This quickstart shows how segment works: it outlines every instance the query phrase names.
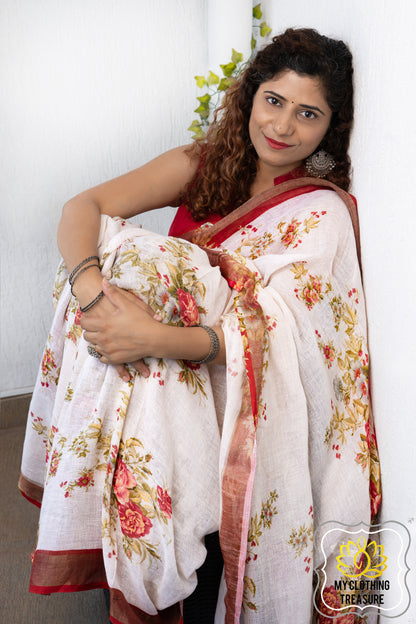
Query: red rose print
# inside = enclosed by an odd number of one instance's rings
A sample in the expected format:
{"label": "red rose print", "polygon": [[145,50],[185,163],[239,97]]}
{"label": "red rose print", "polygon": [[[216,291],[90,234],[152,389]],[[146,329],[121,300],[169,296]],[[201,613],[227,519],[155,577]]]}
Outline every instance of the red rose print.
{"label": "red rose print", "polygon": [[56,367],[53,357],[53,355],[50,350],[51,349],[46,349],[46,350],[44,354],[41,367],[42,369],[42,373],[45,377],[47,375],[49,371]]}
{"label": "red rose print", "polygon": [[80,307],[78,307],[75,315],[74,322],[75,325],[80,325],[80,321],[82,316],[82,313]]}
{"label": "red rose print", "polygon": [[200,366],[202,365],[194,363],[190,361],[186,361],[186,363],[187,367],[191,370],[198,370],[202,367]]}
{"label": "red rose print", "polygon": [[367,443],[368,448],[370,449],[371,442],[370,425],[370,423],[368,419],[365,424],[366,437]]}
{"label": "red rose print", "polygon": [[57,451],[55,450],[53,451],[49,470],[49,475],[51,476],[55,476],[59,465],[60,457]]}
{"label": "red rose print", "polygon": [[316,280],[315,279],[312,283],[313,289],[319,294],[320,294],[322,290],[322,286],[320,282]]}
{"label": "red rose print", "polygon": [[90,486],[94,486],[94,480],[93,473],[92,471],[88,473],[79,478],[76,482],[76,484],[80,487],[84,487],[88,488]]}
{"label": "red rose print", "polygon": [[316,278],[312,276],[308,276],[311,278],[303,289],[302,295],[309,310],[318,302],[323,299],[322,292],[322,285],[320,281]]}
{"label": "red rose print", "polygon": [[121,528],[124,535],[131,538],[140,538],[149,533],[152,526],[153,526],[151,520],[144,515],[139,507],[134,503],[129,501],[124,505],[120,504],[118,505]]}
{"label": "red rose print", "polygon": [[129,489],[133,488],[138,484],[134,476],[123,461],[119,458],[117,461],[116,467],[114,475],[113,488],[119,503],[126,503],[129,498]]}
{"label": "red rose print", "polygon": [[294,241],[296,237],[296,233],[292,231],[291,233],[289,230],[288,230],[286,234],[282,239],[282,241],[283,245],[287,247],[291,245]]}
{"label": "red rose print", "polygon": [[159,486],[157,486],[158,503],[161,511],[167,518],[171,518],[172,513],[171,498],[167,491],[168,490],[164,490]]}
{"label": "red rose print", "polygon": [[299,222],[294,219],[291,222],[288,226],[285,233],[281,238],[282,242],[285,247],[289,247],[295,240],[297,236],[298,235],[297,230],[300,225],[300,222]]}
{"label": "red rose print", "polygon": [[335,619],[333,618],[341,612],[333,610],[341,608],[341,605],[337,592],[333,586],[329,587],[325,587],[322,593],[324,599],[320,601],[319,608],[320,612],[319,617],[319,624],[333,624],[335,621],[338,624],[354,624],[354,613],[347,614]]}
{"label": "red rose print", "polygon": [[327,364],[329,368],[331,367],[333,362],[335,358],[335,352],[334,348],[330,345],[325,345],[324,348],[324,354],[327,360],[328,360]]}
{"label": "red rose print", "polygon": [[381,502],[381,493],[377,491],[377,488],[373,480],[370,480],[370,493],[371,509],[371,513],[372,519],[377,512],[380,506]]}
{"label": "red rose print", "polygon": [[194,326],[199,324],[199,315],[197,307],[195,300],[191,294],[179,288],[177,290],[178,302],[180,310],[179,312],[181,320],[185,326]]}

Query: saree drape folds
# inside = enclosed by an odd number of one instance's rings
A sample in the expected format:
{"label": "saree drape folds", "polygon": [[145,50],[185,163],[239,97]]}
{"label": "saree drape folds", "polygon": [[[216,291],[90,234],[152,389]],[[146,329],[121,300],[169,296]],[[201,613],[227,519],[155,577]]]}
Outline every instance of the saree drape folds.
{"label": "saree drape folds", "polygon": [[[25,496],[40,503],[43,490],[38,544],[34,556],[31,589],[42,593],[108,586],[118,592],[111,621],[132,624],[148,621],[177,622],[180,616],[174,605],[191,593],[195,585],[195,571],[205,559],[203,536],[219,528],[225,568],[216,622],[310,622],[313,617],[313,569],[323,563],[313,549],[314,528],[329,520],[351,526],[360,522],[369,523],[380,502],[378,459],[369,406],[365,307],[352,223],[345,202],[332,190],[310,187],[283,195],[270,191],[246,208],[191,237],[206,249],[184,240],[154,235],[118,219],[103,218],[100,243],[101,271],[115,283],[140,295],[170,324],[221,323],[226,340],[227,366],[203,366],[185,362],[148,359],[151,375],[125,384],[112,369],[88,356],[79,325],[79,304],[71,297],[65,268],[59,271],[56,289],[57,308],[30,409],[20,485]],[[319,616],[322,623],[333,613],[324,605]],[[332,607],[336,607],[336,592],[329,586]],[[344,624],[353,622],[353,615],[344,615]]]}

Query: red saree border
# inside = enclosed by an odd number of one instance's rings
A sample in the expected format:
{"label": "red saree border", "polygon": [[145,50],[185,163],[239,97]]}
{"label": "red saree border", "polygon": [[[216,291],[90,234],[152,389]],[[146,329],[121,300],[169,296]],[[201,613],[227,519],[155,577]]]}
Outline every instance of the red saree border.
{"label": "red saree border", "polygon": [[107,582],[102,582],[98,583],[93,583],[85,585],[73,585],[42,587],[40,586],[30,585],[29,592],[44,595],[49,595],[53,593],[73,593],[83,591],[87,591],[95,589],[107,589],[108,587]]}
{"label": "red saree border", "polygon": [[34,593],[48,593],[71,592],[79,590],[93,589],[99,587],[108,587],[104,565],[102,549],[71,550],[53,551],[39,549],[34,552],[32,570],[30,580],[30,591]]}
{"label": "red saree border", "polygon": [[39,549],[35,551],[32,568],[29,591],[36,594],[65,593],[109,588],[110,593],[110,621],[116,624],[180,624],[181,618],[179,603],[160,611],[156,616],[147,614],[127,601],[121,591],[109,587],[106,576],[102,549],[96,549],[52,551]]}
{"label": "red saree border", "polygon": [[[302,189],[293,189],[281,194],[277,198],[273,197],[268,199],[261,204],[250,210],[250,212],[242,215],[228,224],[229,225],[223,225],[222,230],[210,237],[209,244],[219,245],[223,242],[239,229],[243,228],[255,219],[259,217],[271,208],[295,197],[315,191],[317,187],[311,186],[307,187],[302,187]],[[209,233],[212,228],[208,228]]]}
{"label": "red saree border", "polygon": [[248,527],[247,512],[250,508],[252,488],[255,466],[255,432],[251,409],[251,400],[249,387],[246,383],[243,392],[243,408],[240,412],[234,430],[227,460],[224,471],[222,485],[222,514],[220,530],[220,543],[224,561],[224,572],[227,590],[225,597],[226,612],[225,624],[238,624],[240,615],[242,590],[243,577],[242,570],[245,562],[247,549],[247,533]]}
{"label": "red saree border", "polygon": [[238,580],[237,589],[235,597],[235,612],[234,619],[236,624],[240,621],[241,607],[243,603],[244,585],[244,573],[247,555],[247,535],[249,530],[251,503],[257,460],[257,447],[256,438],[254,436],[252,453],[251,470],[247,484],[247,495],[245,499],[241,537],[240,557],[238,565]]}
{"label": "red saree border", "polygon": [[40,486],[31,481],[27,478],[21,473],[19,479],[18,483],[18,487],[22,495],[31,503],[40,508],[41,506],[43,495],[43,487]]}
{"label": "red saree border", "polygon": [[255,216],[259,216],[268,209],[277,205],[290,198],[319,189],[330,189],[336,192],[344,202],[350,214],[355,236],[358,259],[361,267],[361,252],[358,215],[356,201],[349,193],[328,180],[318,178],[304,177],[285,181],[251,198],[242,205],[234,210],[209,228],[195,229],[185,233],[180,237],[202,246],[211,246],[222,242],[241,227],[248,224]]}
{"label": "red saree border", "polygon": [[182,620],[179,603],[171,606],[163,610],[159,611],[157,615],[150,615],[145,613],[127,602],[124,597],[121,591],[116,589],[110,588],[110,621],[114,624],[180,624]]}
{"label": "red saree border", "polygon": [[[253,416],[253,424],[256,429],[258,422],[258,400],[257,393],[256,380],[253,367],[253,363],[250,348],[250,344],[249,344],[245,351],[244,361],[250,390],[251,407]],[[247,330],[240,328],[241,335],[248,340]]]}
{"label": "red saree border", "polygon": [[[247,279],[249,271],[244,267],[238,271],[239,262],[233,261],[219,263],[222,271],[229,281],[234,281],[240,292],[239,303],[235,302],[244,350],[245,379],[243,385],[242,405],[235,425],[223,474],[222,485],[222,513],[220,531],[220,541],[224,562],[224,572],[227,590],[225,597],[226,615],[224,624],[239,624],[244,588],[244,571],[247,554],[247,536],[249,528],[251,501],[256,465],[256,432],[258,417],[258,403],[260,399],[263,369],[263,340],[265,328],[265,321],[254,295],[255,283],[254,279]],[[238,308],[241,303],[245,312],[241,313]]]}

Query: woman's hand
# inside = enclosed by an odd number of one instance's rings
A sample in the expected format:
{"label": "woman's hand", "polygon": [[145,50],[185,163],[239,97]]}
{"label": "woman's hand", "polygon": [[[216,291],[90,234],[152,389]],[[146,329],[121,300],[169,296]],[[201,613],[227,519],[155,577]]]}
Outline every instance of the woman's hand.
{"label": "woman's hand", "polygon": [[[210,337],[203,327],[175,326],[161,323],[159,318],[149,306],[134,295],[103,280],[102,287],[105,295],[97,305],[81,317],[81,327],[85,330],[84,335],[85,339],[92,344],[101,357],[103,363],[117,365],[131,364],[144,376],[148,377],[150,373],[142,359],[148,357],[196,361],[203,359],[209,354],[212,346]],[[218,337],[220,345],[218,354],[213,363],[224,364],[226,359],[224,335],[220,326],[213,327]]]}
{"label": "woman's hand", "polygon": [[84,338],[102,355],[100,362],[114,365],[122,378],[128,380],[130,376],[124,364],[130,364],[141,374],[146,378],[151,373],[142,358],[150,354],[143,352],[144,344],[138,345],[134,338],[139,333],[141,337],[141,343],[145,342],[145,338],[151,335],[157,317],[149,306],[133,294],[111,284],[107,280],[103,280],[102,285],[105,296],[101,301],[88,312],[82,315],[81,326],[84,330]]}

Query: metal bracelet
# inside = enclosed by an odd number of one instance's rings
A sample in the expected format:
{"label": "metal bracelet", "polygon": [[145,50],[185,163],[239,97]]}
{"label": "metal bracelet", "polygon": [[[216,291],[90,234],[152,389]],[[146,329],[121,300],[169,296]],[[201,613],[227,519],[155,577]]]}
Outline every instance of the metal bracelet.
{"label": "metal bracelet", "polygon": [[92,264],[83,268],[76,273],[72,280],[72,282],[70,282],[71,288],[71,292],[74,297],[73,286],[75,282],[82,273],[90,268],[95,267],[99,268],[100,270],[100,266],[97,264]]}
{"label": "metal bracelet", "polygon": [[101,291],[100,292],[90,303],[85,306],[80,308],[80,310],[83,314],[84,313],[88,311],[92,308],[100,301],[103,296],[104,298],[104,293],[105,292]]}
{"label": "metal bracelet", "polygon": [[193,327],[200,327],[205,330],[208,334],[211,342],[210,351],[206,357],[200,360],[188,360],[191,362],[197,364],[202,364],[210,362],[216,358],[219,352],[220,346],[220,342],[218,336],[214,330],[210,327],[203,325],[196,325]]}
{"label": "metal bracelet", "polygon": [[69,282],[72,286],[73,280],[73,279],[78,270],[80,269],[91,260],[95,260],[99,261],[99,257],[95,255],[96,256],[91,256],[83,260],[78,266],[74,268],[69,277]]}

